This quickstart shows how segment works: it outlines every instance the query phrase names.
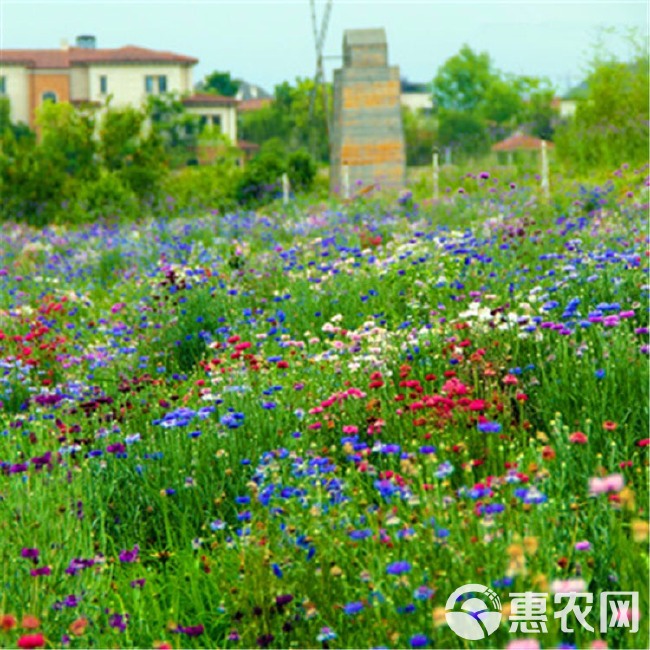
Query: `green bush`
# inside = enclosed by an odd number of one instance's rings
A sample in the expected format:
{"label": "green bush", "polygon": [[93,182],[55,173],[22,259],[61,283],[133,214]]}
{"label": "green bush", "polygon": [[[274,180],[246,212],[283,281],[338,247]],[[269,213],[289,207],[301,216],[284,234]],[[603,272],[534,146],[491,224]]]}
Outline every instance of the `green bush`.
{"label": "green bush", "polygon": [[558,157],[571,172],[588,173],[598,169],[614,169],[623,162],[633,165],[648,163],[648,132],[650,84],[648,58],[647,54],[641,54],[633,63],[624,63],[611,58],[607,60],[595,60],[588,78],[586,95],[579,103],[574,118],[557,130],[555,135]]}
{"label": "green bush", "polygon": [[312,189],[317,170],[316,163],[310,154],[303,150],[299,150],[290,154],[288,157],[286,167],[292,188],[296,191],[308,191]]}
{"label": "green bush", "polygon": [[236,194],[237,201],[244,206],[253,206],[262,204],[271,200],[277,196],[281,189],[281,178],[286,169],[286,162],[281,156],[275,153],[262,152],[247,165],[237,185]]}
{"label": "green bush", "polygon": [[228,161],[204,166],[193,166],[187,167],[169,176],[164,183],[164,191],[174,199],[176,208],[191,211],[199,209],[215,209],[223,212],[236,207],[236,194],[242,171],[232,163]]}
{"label": "green bush", "polygon": [[98,179],[81,185],[78,191],[73,204],[66,216],[66,221],[82,222],[93,221],[100,217],[135,218],[139,212],[140,204],[134,192],[125,183],[116,172],[103,170]]}

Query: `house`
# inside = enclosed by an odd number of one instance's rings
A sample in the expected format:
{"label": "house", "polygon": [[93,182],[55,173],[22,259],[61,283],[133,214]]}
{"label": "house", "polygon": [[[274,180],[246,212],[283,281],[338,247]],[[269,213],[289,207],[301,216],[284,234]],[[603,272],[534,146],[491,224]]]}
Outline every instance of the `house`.
{"label": "house", "polygon": [[423,112],[429,114],[433,111],[433,96],[431,84],[421,83],[415,83],[402,79],[401,84],[400,102],[402,106],[416,112]]}
{"label": "house", "polygon": [[[522,152],[527,152],[527,155],[532,158],[538,155],[541,151],[543,140],[526,134],[520,131],[517,131],[507,138],[495,144],[491,147],[492,152],[497,153],[500,162],[507,162],[507,164],[513,164],[513,155]],[[546,142],[546,145],[549,150],[554,148],[553,142]]]}
{"label": "house", "polygon": [[236,98],[204,93],[196,93],[183,99],[183,103],[188,113],[199,116],[203,126],[209,126],[228,137],[231,143],[237,143],[237,107],[239,102]]}
{"label": "house", "polygon": [[75,47],[70,47],[64,42],[60,49],[0,49],[0,92],[10,99],[12,121],[34,125],[35,110],[45,101],[104,104],[110,96],[112,106],[141,106],[149,95],[169,92],[190,93],[192,89],[192,67],[199,61],[195,58],[164,51],[157,51],[130,45],[119,48],[97,48],[95,36],[78,36]]}
{"label": "house", "polygon": [[103,106],[110,99],[110,107],[143,106],[151,95],[174,93],[184,97],[187,110],[204,118],[205,123],[218,127],[233,143],[237,143],[237,103],[234,99],[215,96],[193,95],[192,70],[199,60],[189,56],[130,45],[118,48],[98,48],[96,38],[86,35],[77,37],[75,46],[69,47],[65,41],[59,49],[0,49],[0,94],[10,98],[10,120],[34,126],[35,112],[44,101],[65,102]]}

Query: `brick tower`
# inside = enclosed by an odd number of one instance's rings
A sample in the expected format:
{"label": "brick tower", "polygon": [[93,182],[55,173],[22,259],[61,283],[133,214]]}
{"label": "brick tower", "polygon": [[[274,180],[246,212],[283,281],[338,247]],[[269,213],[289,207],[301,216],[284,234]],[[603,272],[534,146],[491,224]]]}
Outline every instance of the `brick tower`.
{"label": "brick tower", "polygon": [[330,191],[340,194],[343,182],[342,167],[348,165],[350,185],[354,188],[357,181],[363,186],[377,184],[383,188],[403,188],[405,184],[405,151],[400,100],[400,79],[398,66],[388,66],[386,35],[384,29],[345,30],[343,42],[344,67],[334,71],[333,116],[331,141]]}

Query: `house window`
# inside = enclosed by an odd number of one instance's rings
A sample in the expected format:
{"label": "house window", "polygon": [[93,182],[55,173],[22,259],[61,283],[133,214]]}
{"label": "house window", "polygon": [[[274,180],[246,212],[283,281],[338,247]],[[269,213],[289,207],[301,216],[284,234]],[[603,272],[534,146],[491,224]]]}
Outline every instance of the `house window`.
{"label": "house window", "polygon": [[167,92],[167,76],[163,75],[160,76],[148,75],[145,78],[145,90],[147,94],[152,94],[156,93],[156,87],[157,89],[157,93],[160,94]]}
{"label": "house window", "polygon": [[6,76],[2,75],[0,77],[0,95],[2,95],[6,94]]}
{"label": "house window", "polygon": [[58,102],[57,101],[57,96],[55,92],[51,91],[47,91],[42,94],[42,102],[50,101],[54,103]]}
{"label": "house window", "polygon": [[213,115],[212,118],[212,124],[215,129],[216,130],[221,131],[221,124],[222,124],[220,115]]}
{"label": "house window", "polygon": [[105,94],[107,94],[108,90],[107,76],[103,75],[99,77],[100,85],[100,93],[104,95]]}

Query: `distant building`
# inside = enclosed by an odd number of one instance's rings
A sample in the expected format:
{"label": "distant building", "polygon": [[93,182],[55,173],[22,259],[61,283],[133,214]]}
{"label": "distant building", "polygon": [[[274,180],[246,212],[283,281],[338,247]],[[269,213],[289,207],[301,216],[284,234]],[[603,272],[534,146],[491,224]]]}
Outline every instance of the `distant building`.
{"label": "distant building", "polygon": [[200,116],[202,123],[214,127],[229,138],[233,144],[237,144],[237,99],[210,94],[192,94],[192,68],[199,61],[195,58],[166,51],[157,51],[130,45],[119,48],[97,48],[95,36],[78,36],[74,47],[70,47],[64,42],[59,50],[50,49],[36,50],[21,49],[0,51],[0,93],[10,99],[11,118],[13,122],[23,122],[33,127],[36,109],[45,101],[103,105],[110,98],[110,107],[143,106],[149,96],[170,93],[180,95],[188,113]]}
{"label": "distant building", "polygon": [[431,84],[419,83],[414,83],[403,79],[401,82],[401,89],[400,102],[402,106],[417,112],[431,113],[433,110],[433,97]]}
{"label": "distant building", "polygon": [[226,136],[232,144],[237,144],[237,107],[239,102],[236,98],[204,93],[197,93],[182,100],[187,113],[199,116],[202,126],[209,126]]}
{"label": "distant building", "polygon": [[[537,156],[541,151],[543,140],[533,136],[526,134],[521,131],[517,131],[505,139],[495,144],[491,147],[492,152],[497,153],[499,161],[503,163],[512,164],[514,160],[514,155],[524,152],[530,157]],[[554,149],[554,143],[546,141],[546,145],[549,150]]]}
{"label": "distant building", "polygon": [[238,90],[235,96],[237,100],[244,101],[262,99],[270,99],[272,98],[271,94],[259,86],[240,80]]}
{"label": "distant building", "polygon": [[95,36],[79,36],[75,48],[63,43],[60,49],[0,49],[0,93],[10,98],[12,121],[34,125],[35,110],[45,101],[103,104],[111,96],[111,106],[141,106],[149,95],[168,93],[190,94],[192,87],[192,67],[198,62],[196,58],[164,51],[157,51],[130,45],[115,49],[97,48]]}

